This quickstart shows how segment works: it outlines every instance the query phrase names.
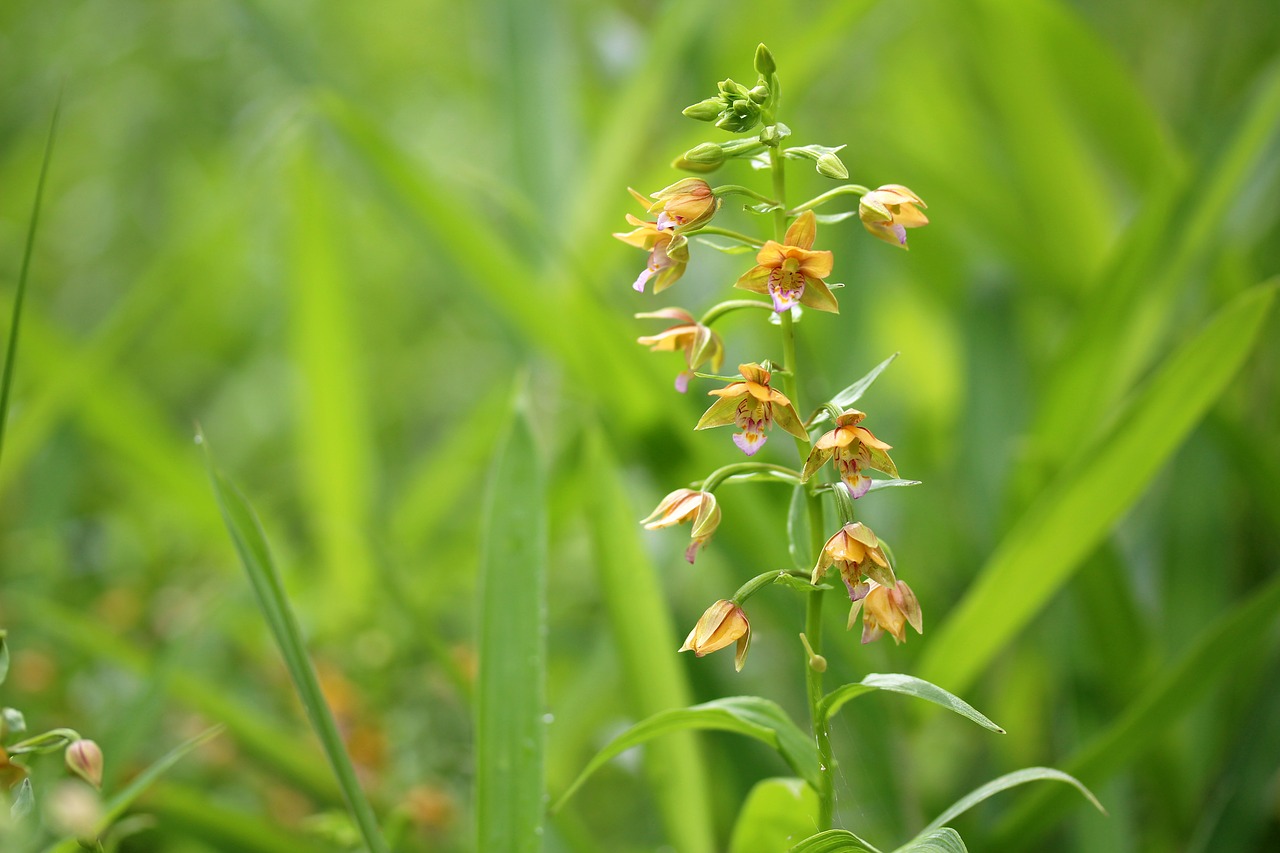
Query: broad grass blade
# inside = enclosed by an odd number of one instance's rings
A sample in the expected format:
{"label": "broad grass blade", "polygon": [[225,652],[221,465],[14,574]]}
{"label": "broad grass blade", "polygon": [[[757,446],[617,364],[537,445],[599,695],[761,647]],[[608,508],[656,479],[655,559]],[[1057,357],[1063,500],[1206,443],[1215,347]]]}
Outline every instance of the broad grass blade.
{"label": "broad grass blade", "polygon": [[547,521],[544,481],[527,416],[520,412],[491,469],[481,560],[479,667],[476,718],[476,817],[478,850],[540,851],[543,843],[545,720]]}

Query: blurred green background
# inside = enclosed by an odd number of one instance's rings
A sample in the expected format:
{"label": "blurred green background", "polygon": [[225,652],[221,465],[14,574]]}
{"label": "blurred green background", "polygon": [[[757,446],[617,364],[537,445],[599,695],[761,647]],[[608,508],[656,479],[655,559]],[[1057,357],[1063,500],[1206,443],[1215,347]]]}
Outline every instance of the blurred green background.
{"label": "blurred green background", "polygon": [[[725,655],[675,660],[673,652],[702,609],[754,574],[787,565],[785,489],[726,487],[723,525],[694,568],[682,561],[687,529],[642,535],[634,525],[665,493],[739,457],[724,431],[692,434],[706,382],[683,398],[670,389],[680,358],[646,353],[633,339],[657,328],[630,315],[672,304],[699,311],[727,295],[745,260],[697,249],[685,279],[658,299],[629,290],[644,256],[611,238],[633,206],[625,187],[651,192],[677,179],[669,160],[719,131],[679,116],[727,75],[752,82],[751,51],[763,39],[779,61],[785,120],[801,143],[841,145],[854,182],[907,184],[928,202],[931,222],[902,254],[869,238],[855,222],[819,227],[818,248],[834,250],[843,313],[799,324],[807,408],[899,350],[902,354],[860,404],[915,488],[872,494],[858,508],[888,542],[925,609],[925,636],[864,647],[834,623],[826,640],[833,684],[888,670],[925,675],[962,695],[1010,731],[1003,739],[886,697],[852,703],[836,721],[838,823],[890,848],[971,787],[1015,768],[1042,763],[1078,773],[1102,798],[1111,816],[1027,788],[991,801],[956,823],[974,851],[1262,851],[1280,847],[1280,609],[1276,573],[1280,549],[1280,327],[1259,284],[1280,269],[1280,22],[1273,0],[870,2],[277,2],[12,0],[0,6],[0,311],[9,316],[48,123],[61,89],[63,107],[33,264],[0,486],[0,619],[16,652],[2,698],[36,726],[71,725],[105,746],[109,789],[205,724],[226,721],[229,732],[176,767],[139,805],[156,823],[123,843],[127,851],[332,850],[323,815],[341,806],[221,524],[193,438],[197,422],[262,515],[331,698],[377,804],[407,823],[402,850],[471,850],[471,704],[480,524],[488,468],[517,384],[528,383],[551,488],[548,787],[558,794],[597,748],[664,698],[761,693],[804,719],[796,597],[777,591],[752,599],[753,655],[740,675]],[[753,783],[786,767],[761,745],[712,734],[701,739],[709,800],[683,819],[637,758],[602,770],[548,828],[548,850],[680,850],[678,820],[702,822],[725,850],[736,809]],[[1227,304],[1255,327],[1213,340],[1236,354],[1194,353],[1227,375],[1188,384],[1190,423],[1166,429],[1154,414],[1116,442],[1146,383]],[[775,330],[750,311],[723,322],[729,364],[781,357]],[[648,654],[673,658],[660,673],[641,666],[625,597],[656,589],[664,606]],[[1060,556],[1051,580],[1010,547],[1044,530],[1037,551]],[[830,186],[799,162],[789,172],[793,203]],[[739,163],[713,180],[766,186]],[[986,632],[1012,610],[999,602],[1025,601],[1026,619]],[[788,441],[774,440],[765,460],[790,462]],[[725,224],[762,226],[733,211]]]}

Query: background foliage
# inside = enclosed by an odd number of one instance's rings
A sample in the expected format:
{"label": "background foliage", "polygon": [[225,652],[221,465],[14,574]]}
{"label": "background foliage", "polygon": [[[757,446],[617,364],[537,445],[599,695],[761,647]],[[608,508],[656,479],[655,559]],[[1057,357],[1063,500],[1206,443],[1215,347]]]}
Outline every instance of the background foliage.
{"label": "background foliage", "polygon": [[[516,374],[525,373],[549,492],[548,787],[559,793],[598,747],[630,722],[663,707],[741,693],[761,693],[802,716],[794,596],[753,598],[754,652],[740,676],[727,659],[679,660],[673,650],[703,608],[755,573],[786,565],[786,491],[725,490],[723,526],[694,569],[683,563],[684,534],[642,535],[634,523],[666,492],[734,457],[726,436],[692,434],[703,399],[670,390],[679,361],[646,354],[632,339],[654,329],[629,315],[667,303],[701,310],[739,274],[739,258],[700,253],[668,300],[641,300],[629,289],[642,257],[616,241],[631,185],[650,192],[675,180],[667,161],[707,133],[678,114],[724,76],[749,77],[753,46],[767,40],[783,74],[785,120],[806,141],[841,144],[854,181],[909,184],[931,207],[908,256],[874,242],[855,223],[821,228],[820,247],[835,250],[843,314],[800,324],[808,402],[835,391],[896,350],[903,353],[862,402],[904,474],[925,483],[865,500],[867,521],[888,540],[923,604],[927,633],[904,646],[861,647],[836,624],[827,646],[836,683],[883,671],[917,672],[962,695],[1009,731],[1003,738],[877,697],[848,706],[836,721],[839,822],[879,845],[909,836],[966,789],[1017,767],[1043,763],[1072,771],[1101,795],[1110,818],[1030,792],[999,798],[956,823],[974,850],[1264,850],[1279,844],[1280,679],[1276,679],[1280,535],[1280,328],[1260,283],[1280,269],[1280,18],[1267,0],[869,2],[467,3],[20,1],[0,5],[0,316],[8,316],[49,116],[61,87],[65,101],[33,266],[0,488],[0,617],[15,653],[3,699],[37,724],[70,724],[105,746],[109,789],[212,721],[228,731],[182,763],[140,803],[156,822],[122,850],[331,850],[339,801],[223,529],[193,437],[197,420],[260,512],[357,765],[405,850],[471,848],[472,691],[485,473],[507,423]],[[656,744],[601,771],[547,828],[548,850],[645,850],[727,844],[735,811],[753,783],[786,767],[758,743],[714,735]],[[1130,405],[1191,341],[1187,410],[1153,410],[1126,434]],[[730,363],[780,356],[772,329],[751,315],[730,318]],[[793,168],[794,197],[825,188],[816,174]],[[1060,493],[1075,495],[1054,526],[1037,522]],[[1195,337],[1224,304],[1236,324]],[[1010,531],[1039,545],[1009,556]],[[509,607],[521,608],[525,589],[514,574]]]}

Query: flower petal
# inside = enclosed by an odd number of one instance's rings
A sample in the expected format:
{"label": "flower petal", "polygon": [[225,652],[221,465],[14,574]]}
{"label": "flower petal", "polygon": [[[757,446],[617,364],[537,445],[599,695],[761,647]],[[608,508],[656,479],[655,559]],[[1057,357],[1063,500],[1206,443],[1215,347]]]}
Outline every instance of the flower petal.
{"label": "flower petal", "polygon": [[816,216],[811,209],[801,214],[791,225],[787,230],[784,240],[787,245],[794,246],[807,250],[811,248],[816,237]]}

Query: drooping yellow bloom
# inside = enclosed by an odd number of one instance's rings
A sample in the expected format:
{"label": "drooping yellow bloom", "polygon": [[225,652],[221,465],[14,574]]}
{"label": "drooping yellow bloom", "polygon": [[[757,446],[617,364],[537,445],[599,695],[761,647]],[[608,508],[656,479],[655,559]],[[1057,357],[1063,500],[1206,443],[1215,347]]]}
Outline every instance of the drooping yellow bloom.
{"label": "drooping yellow bloom", "polygon": [[685,178],[651,195],[657,201],[648,207],[649,213],[658,213],[656,225],[659,229],[695,230],[711,220],[720,207],[721,201],[706,182],[697,178]]}
{"label": "drooping yellow bloom", "polygon": [[917,195],[905,186],[891,184],[882,186],[865,194],[860,200],[859,215],[866,229],[877,238],[904,249],[908,249],[906,229],[928,225],[928,219],[918,208],[928,207]]}
{"label": "drooping yellow bloom", "polygon": [[856,499],[866,494],[873,481],[862,471],[869,468],[897,477],[897,469],[887,452],[892,446],[878,439],[867,429],[858,424],[866,417],[862,411],[850,410],[837,417],[835,428],[822,435],[815,443],[802,471],[802,480],[808,480],[829,459],[834,456],[836,468],[851,497]]}
{"label": "drooping yellow bloom", "polygon": [[679,323],[655,335],[638,337],[638,343],[649,346],[652,351],[670,351],[683,350],[688,368],[676,377],[675,388],[682,393],[686,392],[694,371],[704,363],[709,362],[713,372],[718,372],[723,364],[724,346],[721,337],[708,327],[699,323],[687,312],[679,308],[665,308],[658,311],[636,314],[636,318],[675,319]]}
{"label": "drooping yellow bloom", "polygon": [[627,222],[636,227],[630,232],[617,232],[612,235],[628,244],[649,252],[649,258],[646,266],[633,284],[633,289],[642,293],[649,278],[654,278],[653,293],[659,293],[674,284],[683,274],[689,259],[687,240],[685,236],[668,229],[660,229],[656,223],[641,220],[627,213]]}
{"label": "drooping yellow bloom", "polygon": [[688,562],[693,563],[698,549],[705,546],[720,523],[721,513],[713,493],[682,488],[672,492],[663,498],[653,512],[640,522],[649,530],[666,528],[692,520],[691,543],[684,554]]}
{"label": "drooping yellow bloom", "polygon": [[852,522],[846,524],[835,534],[828,539],[819,555],[819,559],[812,573],[811,582],[816,585],[828,569],[833,565],[837,567],[852,597],[858,584],[866,577],[885,585],[892,585],[895,579],[889,563],[874,532],[860,522]]}
{"label": "drooping yellow bloom", "polygon": [[765,431],[770,428],[775,420],[785,431],[808,442],[808,436],[789,399],[769,385],[771,373],[758,364],[751,363],[738,366],[744,381],[731,383],[724,388],[711,390],[709,394],[721,398],[704,413],[694,429],[703,429],[735,423],[743,432],[733,436],[734,443],[748,456],[754,455],[766,441]]}
{"label": "drooping yellow bloom", "polygon": [[896,645],[906,640],[906,626],[910,625],[918,634],[922,634],[922,612],[916,596],[905,581],[898,580],[895,584],[886,586],[873,581],[861,585],[854,593],[855,599],[849,615],[848,627],[852,628],[860,608],[863,614],[862,643],[866,644],[877,639],[887,632],[894,638]]}
{"label": "drooping yellow bloom", "polygon": [[732,601],[719,600],[706,610],[686,639],[679,652],[694,650],[696,656],[700,657],[726,647],[736,641],[735,670],[741,672],[749,648],[751,637],[751,628],[744,611]]}
{"label": "drooping yellow bloom", "polygon": [[816,235],[816,215],[811,211],[805,211],[788,228],[782,244],[772,240],[767,241],[757,254],[757,265],[738,279],[734,287],[771,296],[776,312],[787,311],[796,303],[822,311],[838,313],[838,303],[823,280],[832,273],[834,257],[830,251],[811,251]]}

